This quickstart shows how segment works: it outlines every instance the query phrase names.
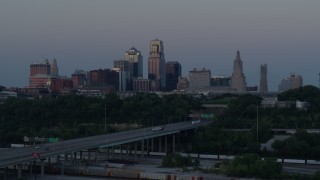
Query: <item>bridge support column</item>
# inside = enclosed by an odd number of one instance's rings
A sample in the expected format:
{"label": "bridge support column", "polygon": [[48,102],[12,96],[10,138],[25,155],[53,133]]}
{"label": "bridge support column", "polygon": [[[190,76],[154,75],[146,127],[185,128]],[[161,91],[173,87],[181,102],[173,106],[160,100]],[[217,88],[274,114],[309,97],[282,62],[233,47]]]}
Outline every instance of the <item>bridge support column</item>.
{"label": "bridge support column", "polygon": [[3,170],[3,179],[6,180],[7,180],[7,173],[8,167],[5,167]]}
{"label": "bridge support column", "polygon": [[165,137],[165,153],[167,153],[167,134]]}
{"label": "bridge support column", "polygon": [[33,163],[31,161],[29,164],[29,170],[31,176],[32,174],[32,169]]}
{"label": "bridge support column", "polygon": [[60,160],[60,155],[57,155],[56,160],[56,162],[59,162]]}
{"label": "bridge support column", "polygon": [[129,145],[127,145],[126,148],[126,157],[129,157]]}
{"label": "bridge support column", "polygon": [[149,155],[149,139],[145,139],[147,140],[146,152],[147,150],[147,155]]}
{"label": "bridge support column", "polygon": [[137,160],[137,147],[138,145],[136,141],[135,143],[135,153],[134,151],[135,155],[134,156],[135,160]]}
{"label": "bridge support column", "polygon": [[74,152],[74,159],[76,162],[77,158],[77,152]]}
{"label": "bridge support column", "polygon": [[107,147],[107,161],[109,158],[109,147]]}
{"label": "bridge support column", "polygon": [[151,152],[155,151],[154,150],[154,138],[151,138]]}
{"label": "bridge support column", "polygon": [[18,179],[21,179],[22,175],[21,177],[22,169],[22,165],[20,164],[18,164]]}
{"label": "bridge support column", "polygon": [[163,138],[159,137],[159,152],[161,152],[162,148],[161,146],[162,144],[162,141],[161,143],[162,139]]}
{"label": "bridge support column", "polygon": [[82,154],[83,156],[82,152],[83,153],[81,149],[79,156],[80,156],[79,159],[80,157],[80,161],[82,161]]}
{"label": "bridge support column", "polygon": [[90,165],[91,161],[91,152],[88,148],[88,162]]}
{"label": "bridge support column", "polygon": [[64,163],[65,162],[61,161],[61,176],[65,175],[64,174]]}
{"label": "bridge support column", "polygon": [[180,133],[180,132],[176,135],[178,135],[177,141],[179,141],[177,143],[179,147],[180,145],[180,135],[181,137]]}
{"label": "bridge support column", "polygon": [[64,160],[67,161],[68,161],[68,153],[64,154],[64,156],[65,157]]}
{"label": "bridge support column", "polygon": [[114,158],[114,146],[112,146],[112,158]]}
{"label": "bridge support column", "polygon": [[94,154],[96,154],[95,158],[96,160],[97,165],[99,161],[99,148],[96,148],[96,153]]}
{"label": "bridge support column", "polygon": [[41,160],[40,165],[41,163],[41,176],[44,176],[44,160]]}
{"label": "bridge support column", "polygon": [[175,153],[175,134],[173,134],[173,153]]}
{"label": "bridge support column", "polygon": [[122,145],[120,145],[120,159],[122,159],[122,154],[123,148],[122,150]]}
{"label": "bridge support column", "polygon": [[141,158],[144,159],[144,138],[141,143]]}

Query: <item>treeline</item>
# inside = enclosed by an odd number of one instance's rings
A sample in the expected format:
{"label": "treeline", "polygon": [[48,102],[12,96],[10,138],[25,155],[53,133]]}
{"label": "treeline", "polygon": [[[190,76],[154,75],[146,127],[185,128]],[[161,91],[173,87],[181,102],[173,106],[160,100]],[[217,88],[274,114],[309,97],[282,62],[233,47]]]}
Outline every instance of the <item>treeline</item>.
{"label": "treeline", "polygon": [[[278,101],[304,101],[309,103],[308,109],[298,109],[294,107],[290,108],[257,108],[261,103],[262,98],[261,97],[248,94],[235,97],[229,101],[228,106],[228,110],[222,115],[217,118],[217,122],[221,127],[230,128],[244,128],[248,129],[253,128],[256,126],[257,117],[259,120],[259,124],[267,128],[290,128],[295,129],[320,128],[320,92],[319,88],[312,86],[305,86],[300,88],[286,91],[278,95]],[[225,96],[220,97],[225,99]]]}
{"label": "treeline", "polygon": [[[320,90],[313,86],[306,86],[300,88],[284,92],[278,95],[278,99],[282,101],[305,101],[310,104],[307,109],[287,108],[265,108],[258,107],[262,99],[258,96],[248,94],[237,97],[231,98],[227,96],[229,100],[227,111],[223,114],[216,117],[215,122],[212,127],[204,127],[196,131],[193,141],[193,148],[187,149],[191,152],[218,154],[230,154],[234,155],[246,153],[257,153],[269,156],[276,156],[280,158],[291,158],[320,159],[320,138],[319,134],[310,134],[305,131],[299,131],[293,136],[283,141],[276,141],[272,146],[275,150],[275,152],[260,151],[260,143],[264,143],[270,139],[273,135],[271,131],[272,128],[312,129],[315,128],[320,128]],[[234,129],[238,129],[238,131],[230,131],[229,128]],[[225,95],[220,98],[225,98]]]}
{"label": "treeline", "polygon": [[246,153],[260,153],[260,143],[256,142],[256,137],[252,131],[245,132],[231,131],[226,129],[222,129],[218,127],[213,126],[211,127],[201,127],[197,129],[194,137],[192,143],[192,149],[186,149],[190,152],[194,152],[204,154],[217,154],[219,159],[219,154],[226,155],[232,155]]}
{"label": "treeline", "polygon": [[320,134],[318,133],[307,133],[306,131],[302,130],[298,130],[294,135],[283,141],[277,140],[272,144],[273,149],[275,149],[276,154],[278,157],[287,158],[295,158],[310,159],[314,159],[319,160],[320,158]]}
{"label": "treeline", "polygon": [[168,123],[169,122],[177,122],[187,117],[191,109],[199,109],[201,105],[200,102],[186,95],[169,95],[160,97],[156,94],[148,93],[149,94],[139,93],[135,96],[122,100],[115,94],[109,94],[102,98],[78,96],[74,95],[68,96],[62,96],[55,98],[48,98],[31,100],[11,98],[7,100],[4,104],[0,105],[0,141],[3,145],[7,143],[22,143],[23,136],[36,137],[57,137],[66,139],[104,133],[104,128],[105,118],[108,125],[108,131],[112,131],[109,125],[115,123],[137,124],[141,127]]}

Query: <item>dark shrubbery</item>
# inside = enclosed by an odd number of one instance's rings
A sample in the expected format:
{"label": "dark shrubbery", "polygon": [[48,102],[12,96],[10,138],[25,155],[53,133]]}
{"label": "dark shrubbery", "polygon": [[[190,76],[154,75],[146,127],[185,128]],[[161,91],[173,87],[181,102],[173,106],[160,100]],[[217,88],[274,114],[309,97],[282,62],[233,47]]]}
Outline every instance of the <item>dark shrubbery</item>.
{"label": "dark shrubbery", "polygon": [[199,165],[199,160],[197,159],[193,161],[192,160],[191,156],[184,157],[179,154],[167,154],[163,159],[162,163],[162,167],[184,167],[191,166],[195,167]]}
{"label": "dark shrubbery", "polygon": [[222,167],[227,175],[241,177],[250,177],[271,178],[275,178],[281,175],[282,167],[280,163],[277,163],[275,159],[268,158],[264,160],[260,159],[258,155],[256,154],[245,154],[241,156],[236,156],[235,159],[230,162],[224,167]]}

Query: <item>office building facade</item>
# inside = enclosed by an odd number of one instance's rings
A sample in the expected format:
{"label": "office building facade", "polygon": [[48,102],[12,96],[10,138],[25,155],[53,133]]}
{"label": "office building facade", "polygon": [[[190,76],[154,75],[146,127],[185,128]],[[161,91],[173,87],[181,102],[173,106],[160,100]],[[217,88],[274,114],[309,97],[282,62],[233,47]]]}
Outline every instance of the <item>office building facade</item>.
{"label": "office building facade", "polygon": [[283,79],[281,81],[278,88],[279,91],[286,91],[290,89],[294,89],[299,88],[303,86],[303,79],[301,75],[298,75],[294,73],[293,72],[290,76],[290,77]]}
{"label": "office building facade", "polygon": [[179,62],[175,61],[169,61],[165,63],[166,67],[166,90],[169,91],[175,90],[177,89],[177,85],[179,77],[181,76],[181,64]]}
{"label": "office building facade", "polygon": [[189,71],[189,88],[192,89],[198,89],[203,88],[210,87],[211,83],[211,71],[204,68],[200,70],[198,70],[195,68],[191,71]]}
{"label": "office building facade", "polygon": [[166,88],[166,78],[165,65],[164,48],[163,43],[161,40],[155,39],[150,42],[150,49],[148,61],[148,78],[156,83],[152,84],[152,89],[156,91],[165,90]]}
{"label": "office building facade", "polygon": [[124,60],[128,61],[128,71],[130,72],[130,76],[133,78],[143,77],[143,57],[140,51],[135,48],[136,47],[133,47],[131,48],[125,52],[124,59]]}
{"label": "office building facade", "polygon": [[48,60],[47,59],[42,62],[38,63],[33,63],[30,65],[29,82],[29,88],[47,88],[50,81],[51,75],[51,66]]}

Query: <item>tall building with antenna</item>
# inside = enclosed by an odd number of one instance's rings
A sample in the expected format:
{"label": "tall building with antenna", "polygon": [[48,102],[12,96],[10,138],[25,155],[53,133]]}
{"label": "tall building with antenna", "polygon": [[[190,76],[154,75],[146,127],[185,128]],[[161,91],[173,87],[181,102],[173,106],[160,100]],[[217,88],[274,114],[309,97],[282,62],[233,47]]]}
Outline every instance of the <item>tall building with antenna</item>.
{"label": "tall building with antenna", "polygon": [[238,92],[246,92],[246,80],[243,72],[243,68],[242,61],[240,57],[240,53],[241,52],[237,51],[236,58],[234,61],[233,72],[231,78],[231,88],[235,89]]}
{"label": "tall building with antenna", "polygon": [[267,76],[267,64],[264,64],[260,66],[260,82],[259,91],[263,93],[269,92],[268,91]]}

